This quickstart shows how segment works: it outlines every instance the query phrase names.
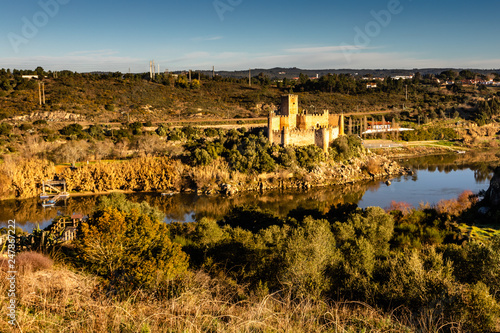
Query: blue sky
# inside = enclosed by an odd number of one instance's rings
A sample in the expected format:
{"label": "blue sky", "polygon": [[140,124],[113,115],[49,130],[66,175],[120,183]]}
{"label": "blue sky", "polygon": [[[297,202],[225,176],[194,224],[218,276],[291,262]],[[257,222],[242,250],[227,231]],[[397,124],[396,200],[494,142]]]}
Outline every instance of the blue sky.
{"label": "blue sky", "polygon": [[311,69],[332,68],[407,68],[440,67],[473,68],[500,68],[500,45],[498,41],[500,2],[493,0],[466,1],[394,0],[381,1],[367,0],[350,1],[320,0],[303,1],[295,0],[165,0],[161,1],[61,0],[0,0],[0,67],[32,69],[39,65],[49,70],[91,71],[95,70],[144,72],[149,70],[149,61],[154,59],[160,70],[200,69],[235,70],[250,68],[295,67]]}

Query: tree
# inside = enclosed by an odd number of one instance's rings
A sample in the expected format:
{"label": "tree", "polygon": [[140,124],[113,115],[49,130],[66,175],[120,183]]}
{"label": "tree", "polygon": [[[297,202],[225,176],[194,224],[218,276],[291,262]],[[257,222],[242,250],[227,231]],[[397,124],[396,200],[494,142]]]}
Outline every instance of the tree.
{"label": "tree", "polygon": [[44,77],[45,73],[44,69],[40,66],[38,66],[35,70],[36,74],[40,77],[38,78],[41,79]]}
{"label": "tree", "polygon": [[77,247],[84,266],[92,272],[104,278],[107,283],[108,291],[119,294],[139,288],[148,289],[153,289],[160,283],[172,279],[187,270],[188,264],[188,257],[181,249],[180,245],[171,241],[166,225],[135,205],[130,210],[108,207],[98,211],[85,223],[81,224]]}
{"label": "tree", "polygon": [[282,253],[284,264],[282,275],[280,281],[289,287],[298,296],[308,296],[319,297],[329,286],[329,280],[326,274],[327,268],[340,258],[335,247],[335,239],[330,229],[328,221],[324,220],[315,220],[309,216],[304,219],[301,226],[293,229],[283,248]]}
{"label": "tree", "polygon": [[201,84],[199,80],[197,79],[193,79],[190,85],[191,89],[199,89],[201,86]]}
{"label": "tree", "polygon": [[305,84],[308,80],[309,79],[308,76],[302,73],[300,73],[299,78],[299,83],[301,84]]}

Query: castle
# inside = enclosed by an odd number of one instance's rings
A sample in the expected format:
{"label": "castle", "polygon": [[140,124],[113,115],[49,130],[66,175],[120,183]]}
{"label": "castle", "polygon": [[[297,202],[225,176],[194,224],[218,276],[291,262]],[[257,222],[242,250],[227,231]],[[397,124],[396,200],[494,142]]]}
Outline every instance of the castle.
{"label": "castle", "polygon": [[304,146],[313,144],[321,148],[326,154],[332,141],[341,135],[344,135],[344,115],[330,114],[327,110],[320,114],[299,114],[298,103],[298,96],[289,94],[281,96],[281,104],[278,112],[270,112],[268,120],[268,138],[271,143],[279,144],[285,146],[289,145]]}

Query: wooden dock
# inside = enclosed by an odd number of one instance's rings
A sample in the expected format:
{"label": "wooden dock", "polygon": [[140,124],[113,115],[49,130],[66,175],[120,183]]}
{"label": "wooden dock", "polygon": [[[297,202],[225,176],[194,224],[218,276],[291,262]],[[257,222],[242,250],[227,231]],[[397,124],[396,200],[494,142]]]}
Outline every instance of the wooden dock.
{"label": "wooden dock", "polygon": [[68,198],[70,195],[66,190],[66,180],[50,180],[42,182],[42,192],[39,198],[43,200],[42,205],[44,207],[53,207],[59,200]]}

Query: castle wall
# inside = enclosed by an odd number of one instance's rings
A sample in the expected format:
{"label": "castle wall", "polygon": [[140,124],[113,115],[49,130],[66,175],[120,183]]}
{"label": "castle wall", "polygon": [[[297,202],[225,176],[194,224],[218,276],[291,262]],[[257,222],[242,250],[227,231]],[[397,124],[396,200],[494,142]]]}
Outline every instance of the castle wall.
{"label": "castle wall", "polygon": [[330,126],[336,127],[340,125],[340,120],[341,116],[336,114],[332,114],[334,115],[329,115],[329,120],[328,122]]}
{"label": "castle wall", "polygon": [[343,115],[339,115],[335,114],[333,115],[329,115],[329,126],[334,127],[338,127],[338,133],[335,137],[335,138],[339,136],[340,135],[344,135],[344,117]]}
{"label": "castle wall", "polygon": [[294,130],[288,131],[288,144],[293,145],[300,146],[304,146],[308,145],[315,144],[316,140],[315,135],[315,131],[313,130],[299,130],[298,129]]}
{"label": "castle wall", "polygon": [[340,132],[340,127],[331,127],[330,130],[330,142],[331,142],[337,138],[341,135]]}
{"label": "castle wall", "polygon": [[279,145],[283,145],[283,131],[272,131],[272,139],[271,143],[274,144]]}
{"label": "castle wall", "polygon": [[270,116],[270,118],[268,122],[268,126],[269,126],[271,130],[279,130],[282,128],[280,123],[281,121],[281,117],[277,116]]}
{"label": "castle wall", "polygon": [[281,116],[280,118],[280,122],[279,129],[288,128],[290,128],[290,121],[289,117],[285,116]]}
{"label": "castle wall", "polygon": [[[328,112],[326,112],[322,114],[308,114],[302,115],[297,117],[297,127],[301,129],[311,129],[316,128],[327,127],[329,124],[329,119]],[[301,117],[300,121],[299,117]]]}

